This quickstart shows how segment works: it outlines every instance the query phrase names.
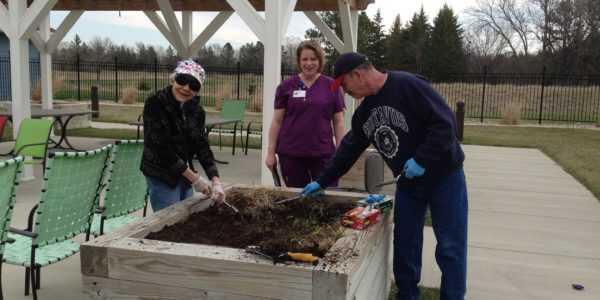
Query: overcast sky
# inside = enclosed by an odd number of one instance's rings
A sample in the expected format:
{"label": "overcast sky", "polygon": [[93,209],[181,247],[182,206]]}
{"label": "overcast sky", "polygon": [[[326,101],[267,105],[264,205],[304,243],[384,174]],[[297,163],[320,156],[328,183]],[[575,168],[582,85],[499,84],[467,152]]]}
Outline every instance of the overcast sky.
{"label": "overcast sky", "polygon": [[[142,12],[121,12],[120,17],[118,12],[86,12],[78,21],[65,38],[64,41],[71,41],[76,33],[85,41],[89,41],[94,37],[107,37],[117,44],[126,44],[132,46],[139,42],[167,47],[168,43]],[[380,9],[386,29],[391,25],[396,15],[400,15],[403,24],[407,22],[413,14],[423,7],[431,22],[445,2],[460,16],[463,10],[473,4],[475,0],[377,0],[369,6],[367,12],[369,16],[372,16]],[[258,41],[255,36],[235,13],[212,38],[208,43],[217,43],[222,44],[229,42],[236,47],[249,42]],[[291,20],[287,34],[288,37],[303,39],[305,30],[315,26],[301,13],[294,13]],[[196,12],[194,16],[194,38],[198,35],[217,13],[204,13]],[[51,25],[56,29],[67,12],[53,12],[51,16]]]}

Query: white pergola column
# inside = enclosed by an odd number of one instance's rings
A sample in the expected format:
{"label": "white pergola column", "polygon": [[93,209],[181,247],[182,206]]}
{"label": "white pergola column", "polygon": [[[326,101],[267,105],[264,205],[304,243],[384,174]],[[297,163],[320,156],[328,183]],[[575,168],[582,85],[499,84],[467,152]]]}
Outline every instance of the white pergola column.
{"label": "white pergola column", "polygon": [[[356,10],[352,10],[348,2],[343,0],[338,0],[338,6],[344,40],[344,45],[342,53],[353,52],[357,52],[357,42],[358,20],[358,13]],[[356,100],[350,95],[347,94],[344,96],[346,108],[344,116],[346,130],[351,129],[351,119],[356,107]]]}
{"label": "white pergola column", "polygon": [[9,39],[10,47],[11,91],[13,134],[16,138],[19,126],[22,120],[31,116],[30,101],[30,85],[29,62],[29,45],[28,40],[24,35],[19,35],[18,31],[23,17],[26,11],[26,1],[14,0],[9,0],[9,7],[8,11],[10,27],[5,32]]}
{"label": "white pergola column", "polygon": [[265,0],[265,17],[260,16],[251,4],[246,0],[227,0],[228,4],[233,7],[242,19],[264,45],[264,75],[263,86],[262,133],[263,137],[262,142],[261,169],[261,184],[266,185],[273,185],[273,180],[270,172],[262,162],[265,160],[268,146],[268,132],[273,116],[275,91],[281,80],[281,58],[282,52],[281,47],[283,38],[287,29],[291,15],[296,5],[297,0]]}
{"label": "white pergola column", "polygon": [[274,99],[276,89],[281,79],[281,58],[282,52],[281,48],[282,42],[282,15],[284,11],[288,7],[289,1],[273,0],[265,0],[265,34],[263,42],[264,46],[264,62],[263,99],[262,120],[263,118],[262,134],[261,169],[261,184],[266,185],[273,185],[273,180],[270,172],[264,163],[267,154],[268,144],[268,134],[274,111]]}
{"label": "white pergola column", "polygon": [[[40,48],[45,48],[42,38],[36,33],[36,29],[44,18],[49,15],[50,11],[58,0],[36,0],[27,8],[27,1],[17,0],[8,0],[8,8],[0,3],[0,27],[9,39],[10,45],[12,118],[13,130],[13,136],[17,136],[19,127],[23,119],[31,117],[30,73],[29,70],[29,38],[32,37],[32,41]],[[33,178],[33,167],[28,165],[23,168],[22,179],[25,180]]]}
{"label": "white pergola column", "polygon": [[[40,62],[41,76],[40,80],[41,86],[41,96],[42,108],[47,109],[53,109],[53,90],[52,81],[53,83],[52,74],[52,62],[51,53],[45,46],[42,50],[38,47],[40,54]],[[49,15],[41,22],[39,29],[39,33],[43,41],[48,41],[50,37],[50,20]]]}

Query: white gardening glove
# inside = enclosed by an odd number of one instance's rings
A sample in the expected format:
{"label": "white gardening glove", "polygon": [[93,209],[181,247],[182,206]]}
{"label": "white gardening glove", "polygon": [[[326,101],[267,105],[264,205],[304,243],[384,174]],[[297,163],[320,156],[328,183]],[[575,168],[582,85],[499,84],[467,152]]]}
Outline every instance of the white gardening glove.
{"label": "white gardening glove", "polygon": [[200,176],[198,176],[198,178],[192,183],[192,187],[195,191],[203,194],[207,196],[211,196],[211,189],[210,184],[207,180]]}
{"label": "white gardening glove", "polygon": [[213,179],[212,182],[212,189],[213,193],[212,194],[212,198],[215,202],[219,203],[223,203],[225,201],[226,197],[223,186],[219,179]]}

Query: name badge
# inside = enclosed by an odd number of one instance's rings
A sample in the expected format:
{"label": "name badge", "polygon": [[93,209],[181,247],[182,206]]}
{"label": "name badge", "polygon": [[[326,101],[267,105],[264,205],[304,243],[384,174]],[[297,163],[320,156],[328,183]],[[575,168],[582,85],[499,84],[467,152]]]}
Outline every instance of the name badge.
{"label": "name badge", "polygon": [[297,90],[293,91],[293,98],[305,98],[306,96],[306,90]]}

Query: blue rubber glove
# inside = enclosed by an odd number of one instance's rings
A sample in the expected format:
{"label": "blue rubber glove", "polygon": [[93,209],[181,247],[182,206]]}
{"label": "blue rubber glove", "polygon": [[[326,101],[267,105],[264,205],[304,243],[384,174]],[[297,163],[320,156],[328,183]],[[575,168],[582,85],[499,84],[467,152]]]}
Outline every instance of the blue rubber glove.
{"label": "blue rubber glove", "polygon": [[407,161],[406,162],[404,166],[404,176],[409,179],[410,179],[421,176],[425,173],[425,169],[418,164],[413,158],[412,158]]}
{"label": "blue rubber glove", "polygon": [[367,199],[367,203],[371,204],[379,202],[385,199],[385,195],[379,194],[369,194]]}
{"label": "blue rubber glove", "polygon": [[308,197],[312,197],[316,196],[322,192],[322,188],[318,182],[314,181],[305,186],[302,191],[301,194],[303,196]]}

